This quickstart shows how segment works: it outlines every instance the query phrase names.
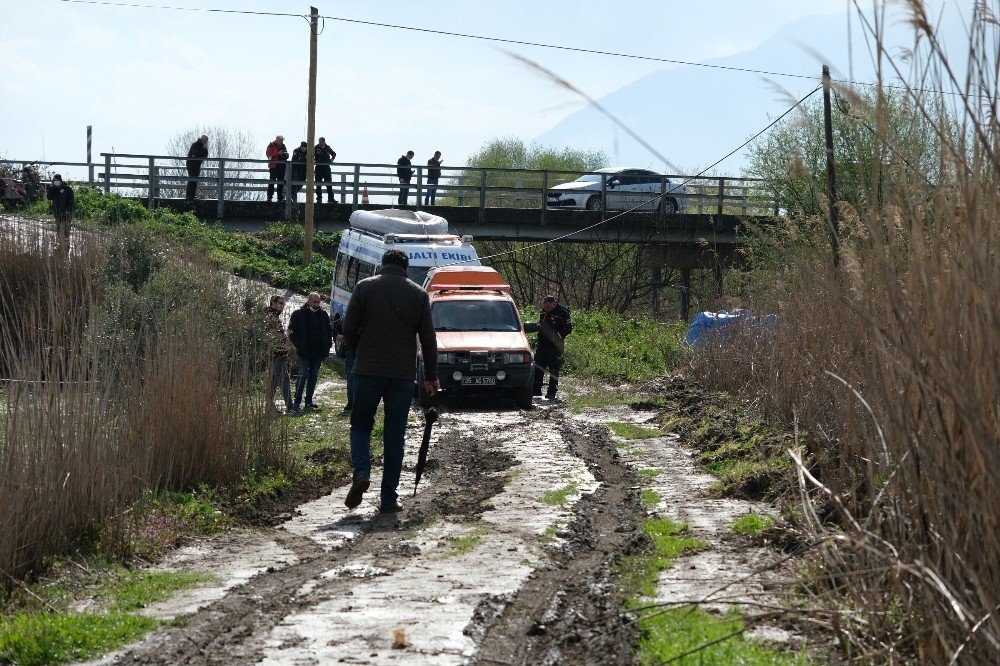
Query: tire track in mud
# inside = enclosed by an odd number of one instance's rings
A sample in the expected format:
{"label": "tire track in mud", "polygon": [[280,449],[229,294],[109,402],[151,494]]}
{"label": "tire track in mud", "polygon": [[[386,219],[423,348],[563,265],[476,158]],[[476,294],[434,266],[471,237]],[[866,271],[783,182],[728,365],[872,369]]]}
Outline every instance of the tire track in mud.
{"label": "tire track in mud", "polygon": [[[312,531],[292,529],[298,518],[264,535],[268,543],[286,553],[285,565],[264,571],[175,625],[154,633],[115,660],[121,664],[325,663],[345,658],[351,662],[462,663],[476,652],[475,631],[463,631],[482,599],[515,592],[541,557],[535,547],[554,520],[569,522],[569,511],[539,504],[538,496],[565,481],[568,473],[590,475],[562,440],[563,417],[540,409],[534,412],[446,412],[446,427],[439,431],[422,491],[414,498],[402,497],[409,510],[401,518],[374,514],[369,500],[360,513],[320,516],[327,523],[316,529],[316,501],[299,508],[313,524]],[[470,554],[452,555],[446,550],[456,525],[482,531],[481,543]],[[574,529],[567,530],[563,552],[589,548],[590,534]],[[409,650],[392,650],[392,626],[408,627],[413,645]],[[341,504],[344,488],[323,499],[329,509]],[[413,616],[420,609],[442,616],[443,620]],[[593,478],[581,481],[581,493],[590,492]],[[411,596],[397,599],[397,590]],[[539,428],[546,434],[532,437]]]}
{"label": "tire track in mud", "polygon": [[594,493],[582,497],[573,508],[574,519],[567,529],[564,546],[552,554],[550,562],[536,570],[512,598],[505,600],[492,599],[481,605],[469,630],[481,635],[480,648],[473,661],[477,664],[537,664],[630,663],[634,660],[632,651],[637,635],[636,628],[619,612],[625,597],[614,586],[613,564],[623,555],[642,546],[640,525],[646,514],[640,502],[637,476],[623,462],[605,426],[569,424],[563,413],[557,412],[551,417],[558,422],[572,452],[584,461],[601,485]]}

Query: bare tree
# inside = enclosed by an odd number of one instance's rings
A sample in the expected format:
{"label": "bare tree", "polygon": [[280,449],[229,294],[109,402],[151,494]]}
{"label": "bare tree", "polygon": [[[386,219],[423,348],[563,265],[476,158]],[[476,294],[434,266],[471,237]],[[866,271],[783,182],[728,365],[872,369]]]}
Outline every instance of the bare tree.
{"label": "bare tree", "polygon": [[[222,158],[226,160],[224,178],[240,181],[252,178],[266,179],[266,164],[244,163],[249,159],[263,159],[264,149],[250,131],[210,125],[204,125],[180,132],[168,141],[165,147],[165,154],[178,157],[176,165],[161,169],[161,176],[175,177],[179,179],[159,188],[162,196],[177,198],[184,196],[184,183],[187,179],[187,172],[185,167],[186,157],[191,146],[201,135],[209,136],[208,150],[210,158]],[[248,186],[241,183],[236,187],[226,186],[226,198],[232,200],[248,200],[254,198],[254,189],[241,189]],[[201,178],[213,178],[218,176],[218,162],[211,159],[205,161],[201,174]],[[214,198],[215,190],[203,186],[198,189],[198,198]]]}

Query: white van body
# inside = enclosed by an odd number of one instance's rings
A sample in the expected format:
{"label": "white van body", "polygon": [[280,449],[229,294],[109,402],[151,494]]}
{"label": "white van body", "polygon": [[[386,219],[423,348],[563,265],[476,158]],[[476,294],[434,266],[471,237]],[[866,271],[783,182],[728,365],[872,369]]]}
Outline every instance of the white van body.
{"label": "white van body", "polygon": [[447,228],[447,223],[443,218],[419,211],[390,210],[381,211],[355,211],[350,218],[351,227],[342,233],[333,275],[331,290],[331,316],[343,316],[355,284],[360,280],[375,275],[385,251],[396,248],[407,253],[409,260],[408,278],[422,287],[428,270],[433,267],[459,264],[477,266],[481,265],[470,236],[461,237],[444,233],[418,233],[423,229],[438,231]]}

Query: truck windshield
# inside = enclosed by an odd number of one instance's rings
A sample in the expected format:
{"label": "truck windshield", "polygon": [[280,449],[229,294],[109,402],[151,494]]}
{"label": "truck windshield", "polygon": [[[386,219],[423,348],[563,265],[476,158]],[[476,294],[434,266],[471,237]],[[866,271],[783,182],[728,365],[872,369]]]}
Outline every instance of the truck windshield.
{"label": "truck windshield", "polygon": [[439,301],[432,306],[432,320],[436,331],[486,331],[509,332],[520,330],[520,324],[513,306],[510,302],[493,300],[461,300],[457,301]]}

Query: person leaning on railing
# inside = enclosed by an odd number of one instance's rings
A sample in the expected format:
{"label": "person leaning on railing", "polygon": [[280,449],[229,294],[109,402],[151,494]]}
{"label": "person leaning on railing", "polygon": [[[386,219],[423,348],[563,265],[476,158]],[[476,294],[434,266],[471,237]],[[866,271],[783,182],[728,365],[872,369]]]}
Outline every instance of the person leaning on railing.
{"label": "person leaning on railing", "polygon": [[267,201],[271,203],[274,193],[275,182],[277,182],[277,195],[279,203],[284,201],[284,185],[287,162],[289,158],[289,154],[284,143],[284,137],[280,134],[266,147],[266,155],[269,160],[268,165],[270,181],[267,190]]}
{"label": "person leaning on railing", "polygon": [[187,182],[186,201],[192,201],[195,199],[197,187],[203,160],[208,157],[208,135],[203,135],[193,143],[188,152],[186,166],[190,180]]}

